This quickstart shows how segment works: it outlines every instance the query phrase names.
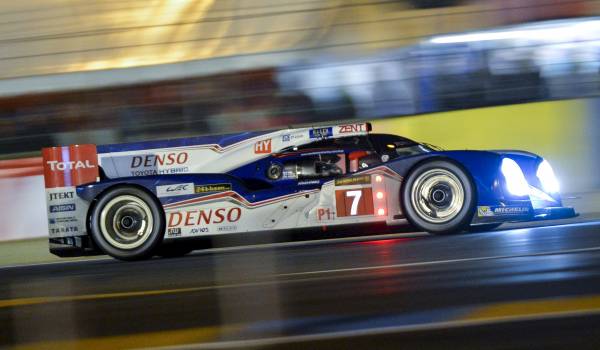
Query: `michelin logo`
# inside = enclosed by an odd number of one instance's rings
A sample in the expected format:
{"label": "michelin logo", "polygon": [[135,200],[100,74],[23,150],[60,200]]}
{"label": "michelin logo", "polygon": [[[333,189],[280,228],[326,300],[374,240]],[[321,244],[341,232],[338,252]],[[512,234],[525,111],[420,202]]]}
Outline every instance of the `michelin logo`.
{"label": "michelin logo", "polygon": [[498,215],[521,215],[528,214],[529,212],[529,208],[527,207],[498,207],[494,209],[494,213]]}
{"label": "michelin logo", "polygon": [[478,216],[481,217],[505,216],[516,215],[526,215],[530,212],[528,207],[498,207],[482,206],[478,206]]}

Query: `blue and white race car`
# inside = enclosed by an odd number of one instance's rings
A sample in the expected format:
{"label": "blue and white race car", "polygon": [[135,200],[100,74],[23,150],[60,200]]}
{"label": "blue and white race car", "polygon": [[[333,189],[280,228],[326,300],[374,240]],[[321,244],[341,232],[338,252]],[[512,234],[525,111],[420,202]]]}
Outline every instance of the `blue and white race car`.
{"label": "blue and white race car", "polygon": [[194,249],[192,243],[176,244],[172,242],[193,242],[192,238],[247,232],[379,223],[394,225],[409,223],[420,230],[441,234],[473,229],[488,230],[505,222],[571,217],[576,215],[573,209],[562,206],[558,182],[549,163],[535,154],[519,151],[446,151],[398,136],[372,133],[369,122],[333,126],[290,129],[271,132],[254,132],[113,145],[79,145],[45,148],[43,152],[49,223],[50,251],[60,256],[104,253],[123,260],[148,258],[154,255],[182,255]]}

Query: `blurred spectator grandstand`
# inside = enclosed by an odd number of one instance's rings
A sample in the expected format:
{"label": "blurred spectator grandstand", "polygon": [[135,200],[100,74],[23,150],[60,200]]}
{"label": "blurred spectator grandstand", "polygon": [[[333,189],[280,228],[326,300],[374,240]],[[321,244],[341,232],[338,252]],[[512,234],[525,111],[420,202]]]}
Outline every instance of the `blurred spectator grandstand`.
{"label": "blurred spectator grandstand", "polygon": [[[0,17],[0,77],[0,156],[11,157],[23,153],[35,153],[43,146],[74,143],[106,143],[265,128],[352,118],[373,118],[552,99],[600,95],[600,18],[580,16],[599,13],[599,1],[556,0],[502,1],[430,1],[426,0],[388,1],[248,1],[99,1],[93,3],[37,0],[27,4],[13,4]],[[540,21],[528,24],[513,24],[525,21]]]}

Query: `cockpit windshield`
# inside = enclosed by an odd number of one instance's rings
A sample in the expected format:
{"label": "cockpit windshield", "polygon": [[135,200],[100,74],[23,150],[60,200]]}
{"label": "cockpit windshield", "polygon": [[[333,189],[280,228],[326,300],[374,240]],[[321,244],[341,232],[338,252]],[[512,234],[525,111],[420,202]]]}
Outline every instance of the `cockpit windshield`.
{"label": "cockpit windshield", "polygon": [[387,156],[389,159],[393,159],[426,153],[439,149],[435,146],[423,143],[419,143],[396,135],[380,134],[371,134],[370,137],[371,141],[379,154],[383,157]]}

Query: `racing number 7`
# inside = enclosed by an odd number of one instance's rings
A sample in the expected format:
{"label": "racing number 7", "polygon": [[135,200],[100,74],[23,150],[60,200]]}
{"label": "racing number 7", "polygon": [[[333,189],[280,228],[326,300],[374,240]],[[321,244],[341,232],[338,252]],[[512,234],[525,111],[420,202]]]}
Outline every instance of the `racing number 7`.
{"label": "racing number 7", "polygon": [[355,190],[353,191],[347,191],[346,193],[346,197],[353,197],[353,199],[350,210],[350,216],[354,216],[358,214],[358,205],[362,196],[362,190]]}
{"label": "racing number 7", "polygon": [[364,215],[373,215],[374,211],[372,190],[369,186],[364,188],[348,190],[336,190],[336,213],[337,217],[357,216]]}

